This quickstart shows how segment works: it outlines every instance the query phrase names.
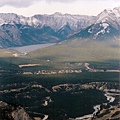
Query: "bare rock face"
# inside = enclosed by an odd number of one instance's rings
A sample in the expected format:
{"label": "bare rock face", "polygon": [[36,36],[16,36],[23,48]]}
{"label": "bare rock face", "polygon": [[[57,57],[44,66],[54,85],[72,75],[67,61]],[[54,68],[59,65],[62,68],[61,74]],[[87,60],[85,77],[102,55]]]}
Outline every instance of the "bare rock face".
{"label": "bare rock face", "polygon": [[25,109],[19,106],[11,105],[2,101],[0,101],[0,120],[35,120],[29,116],[29,115],[25,110]]}
{"label": "bare rock face", "polygon": [[12,114],[11,114],[14,120],[34,120],[31,118],[30,117],[23,108],[19,107],[19,108],[16,109],[18,110],[13,111]]}

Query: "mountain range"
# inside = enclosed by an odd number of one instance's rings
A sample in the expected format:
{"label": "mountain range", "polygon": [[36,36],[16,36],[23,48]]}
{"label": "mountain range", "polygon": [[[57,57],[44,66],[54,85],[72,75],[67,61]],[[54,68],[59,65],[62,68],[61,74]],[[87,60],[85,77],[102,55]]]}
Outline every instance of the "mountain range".
{"label": "mountain range", "polygon": [[120,7],[117,7],[112,10],[110,10],[106,9],[96,16],[76,15],[66,14],[62,14],[57,12],[51,15],[35,15],[31,17],[26,17],[12,13],[0,13],[0,46],[5,47],[20,46],[36,44],[45,43],[55,43],[71,38],[81,38],[79,39],[86,38],[98,40],[102,40],[109,39],[109,38],[116,39],[120,34]]}

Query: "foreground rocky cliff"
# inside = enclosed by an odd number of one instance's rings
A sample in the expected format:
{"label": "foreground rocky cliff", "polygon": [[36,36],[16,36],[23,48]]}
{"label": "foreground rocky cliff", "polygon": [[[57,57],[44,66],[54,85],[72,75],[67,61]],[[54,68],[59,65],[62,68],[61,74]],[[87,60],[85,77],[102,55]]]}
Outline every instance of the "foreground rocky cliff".
{"label": "foreground rocky cliff", "polygon": [[29,115],[22,107],[9,104],[2,101],[0,101],[0,120],[33,120]]}

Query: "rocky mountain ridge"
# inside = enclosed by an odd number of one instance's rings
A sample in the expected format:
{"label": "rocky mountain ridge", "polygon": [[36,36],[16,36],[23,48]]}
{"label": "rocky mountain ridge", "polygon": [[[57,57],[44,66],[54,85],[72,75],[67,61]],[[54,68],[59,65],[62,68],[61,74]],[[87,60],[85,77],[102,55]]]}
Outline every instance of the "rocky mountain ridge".
{"label": "rocky mountain ridge", "polygon": [[83,38],[90,38],[94,39],[103,40],[111,38],[116,39],[119,35],[120,37],[120,7],[117,7],[112,10],[106,9],[99,14],[98,15],[91,25],[87,27],[84,29],[83,29],[72,35],[72,38],[76,37]]}
{"label": "rocky mountain ridge", "polygon": [[44,26],[48,26],[50,27],[56,32],[66,25],[69,24],[70,28],[74,30],[78,30],[85,26],[86,24],[90,23],[91,20],[95,18],[95,16],[79,15],[62,14],[57,12],[51,15],[40,15],[40,14],[32,16],[33,17],[25,17],[21,15],[19,15],[12,13],[0,13],[0,25],[7,24],[19,24],[32,26],[36,28],[42,28]]}
{"label": "rocky mountain ridge", "polygon": [[57,12],[51,15],[35,15],[31,17],[26,17],[12,13],[0,13],[0,46],[5,47],[16,46],[20,46],[36,44],[45,43],[56,43],[66,39],[73,38],[83,38],[98,39],[98,40],[111,38],[111,37],[115,39],[116,37],[120,35],[120,7],[117,7],[112,10],[105,10],[102,12],[97,16],[76,15],[64,14],[62,14]]}
{"label": "rocky mountain ridge", "polygon": [[21,46],[34,44],[47,43],[51,43],[58,42],[65,39],[67,35],[68,35],[72,33],[76,30],[80,29],[84,26],[86,26],[89,21],[95,17],[84,16],[76,15],[63,14],[59,13],[56,13],[52,15],[37,15],[30,17],[26,17],[22,16],[12,13],[5,14],[1,13],[0,16],[0,44],[2,47],[17,46]]}

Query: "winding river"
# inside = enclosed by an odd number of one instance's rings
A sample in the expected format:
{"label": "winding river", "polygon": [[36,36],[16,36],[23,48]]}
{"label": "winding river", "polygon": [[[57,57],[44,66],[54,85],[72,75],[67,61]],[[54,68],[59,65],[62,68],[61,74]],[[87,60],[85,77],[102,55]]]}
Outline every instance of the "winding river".
{"label": "winding river", "polygon": [[[102,104],[100,105],[96,105],[92,108],[94,108],[94,112],[92,114],[84,115],[85,116],[75,118],[75,120],[81,120],[85,119],[92,118],[96,115],[97,115],[97,113],[101,110],[101,106]],[[115,94],[107,92],[104,94],[106,97],[108,102],[107,103],[103,103],[106,105],[109,103],[111,103],[115,101],[115,97],[112,96],[117,94]]]}

